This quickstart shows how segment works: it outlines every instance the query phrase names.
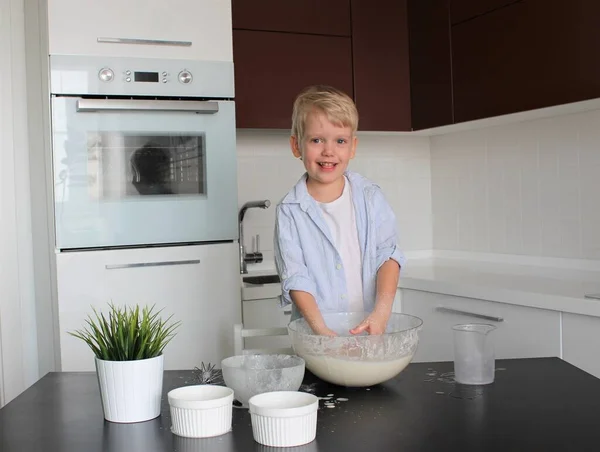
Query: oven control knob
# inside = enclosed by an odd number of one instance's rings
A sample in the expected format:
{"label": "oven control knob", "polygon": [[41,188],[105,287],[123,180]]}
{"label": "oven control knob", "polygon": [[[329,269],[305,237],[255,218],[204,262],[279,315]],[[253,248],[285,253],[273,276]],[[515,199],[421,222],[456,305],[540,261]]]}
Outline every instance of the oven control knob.
{"label": "oven control knob", "polygon": [[181,71],[178,76],[179,81],[184,84],[188,84],[191,83],[192,79],[193,78],[191,73],[189,71],[185,70],[183,71]]}
{"label": "oven control knob", "polygon": [[109,68],[103,68],[99,73],[98,75],[100,80],[104,82],[109,82],[113,80],[114,76],[114,72]]}

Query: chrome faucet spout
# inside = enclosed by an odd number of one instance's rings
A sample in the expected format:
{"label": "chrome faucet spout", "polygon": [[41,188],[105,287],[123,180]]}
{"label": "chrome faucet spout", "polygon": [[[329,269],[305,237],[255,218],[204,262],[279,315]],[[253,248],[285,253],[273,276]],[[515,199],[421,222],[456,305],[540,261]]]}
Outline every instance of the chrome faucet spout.
{"label": "chrome faucet spout", "polygon": [[255,263],[262,262],[262,254],[259,249],[254,250],[250,253],[246,253],[244,246],[243,220],[248,209],[253,208],[260,208],[265,209],[271,206],[270,200],[266,200],[250,201],[243,204],[239,211],[238,218],[239,238],[240,260],[240,273],[244,274],[247,273],[247,262],[251,262]]}
{"label": "chrome faucet spout", "polygon": [[254,201],[250,201],[245,203],[241,208],[239,212],[238,220],[241,225],[246,212],[249,208],[260,208],[264,209],[269,208],[271,204],[270,200],[266,199],[268,200]]}

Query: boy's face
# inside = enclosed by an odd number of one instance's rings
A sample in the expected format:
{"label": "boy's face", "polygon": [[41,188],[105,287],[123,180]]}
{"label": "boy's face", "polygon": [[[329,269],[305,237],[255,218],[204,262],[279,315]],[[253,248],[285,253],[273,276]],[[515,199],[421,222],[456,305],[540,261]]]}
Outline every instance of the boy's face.
{"label": "boy's face", "polygon": [[308,114],[305,126],[305,134],[302,143],[298,142],[297,137],[291,136],[290,141],[292,151],[295,157],[302,157],[303,163],[312,182],[324,185],[332,184],[340,181],[350,161],[354,157],[357,143],[357,139],[350,127],[341,127],[330,122],[322,112],[316,111]]}

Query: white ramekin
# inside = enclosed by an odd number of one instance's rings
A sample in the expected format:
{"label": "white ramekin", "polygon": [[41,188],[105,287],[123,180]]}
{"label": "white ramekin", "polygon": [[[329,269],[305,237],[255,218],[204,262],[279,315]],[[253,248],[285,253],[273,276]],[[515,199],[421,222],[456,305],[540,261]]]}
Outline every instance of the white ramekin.
{"label": "white ramekin", "polygon": [[230,431],[232,426],[232,414],[233,390],[224,386],[206,385],[197,385],[177,388],[168,393],[168,399],[172,422],[172,431],[175,435],[194,438],[212,437],[224,434]]}
{"label": "white ramekin", "polygon": [[273,447],[289,447],[298,446],[309,443],[315,439],[316,433],[318,403],[318,398],[311,394],[294,391],[278,391],[259,394],[249,399],[249,406],[254,439],[260,444]]}

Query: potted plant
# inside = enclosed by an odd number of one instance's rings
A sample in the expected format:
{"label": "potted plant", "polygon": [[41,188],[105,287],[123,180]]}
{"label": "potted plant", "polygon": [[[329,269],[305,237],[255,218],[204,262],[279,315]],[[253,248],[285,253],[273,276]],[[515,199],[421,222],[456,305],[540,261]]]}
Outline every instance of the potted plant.
{"label": "potted plant", "polygon": [[143,422],[160,416],[164,363],[163,350],[174,336],[181,322],[171,322],[172,315],[164,321],[160,316],[161,311],[155,312],[154,307],[118,307],[110,303],[107,317],[93,308],[94,318],[88,316],[86,328],[68,333],[86,342],[94,354],[99,385],[105,419],[111,422],[126,423]]}

